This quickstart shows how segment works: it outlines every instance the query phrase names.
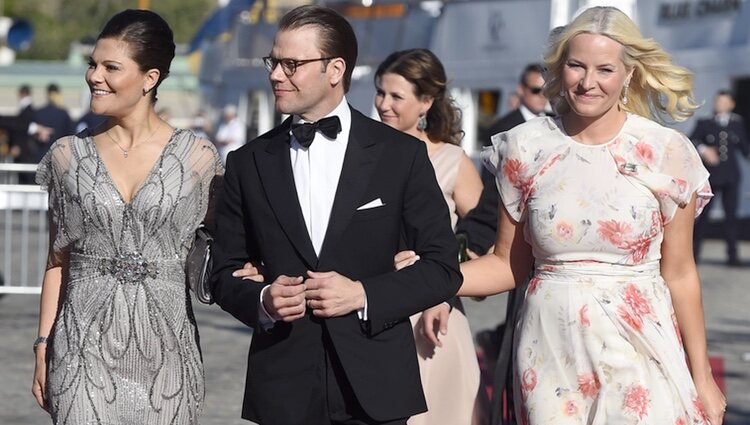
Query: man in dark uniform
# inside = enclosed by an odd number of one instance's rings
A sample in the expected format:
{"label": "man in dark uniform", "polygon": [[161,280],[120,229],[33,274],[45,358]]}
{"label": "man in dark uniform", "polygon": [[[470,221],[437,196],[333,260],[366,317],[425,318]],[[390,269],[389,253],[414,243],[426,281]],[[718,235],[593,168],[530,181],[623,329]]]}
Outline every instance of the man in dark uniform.
{"label": "man in dark uniform", "polygon": [[[477,332],[477,342],[483,351],[486,369],[494,371],[494,387],[491,419],[493,425],[504,423],[513,423],[512,382],[513,376],[511,363],[513,334],[519,311],[523,303],[527,282],[518,282],[518,286],[509,292],[505,322],[493,329]],[[483,254],[494,244],[496,238],[499,196],[493,175],[485,168],[482,172],[484,188],[478,205],[458,223],[456,233],[467,235],[469,249],[474,253]],[[490,128],[489,135],[507,131],[535,117],[548,115],[547,111],[548,101],[543,93],[544,80],[543,76],[544,68],[538,64],[528,64],[522,72],[517,89],[520,101],[520,106],[499,119]],[[488,146],[491,142],[489,136],[482,142]],[[502,412],[507,409],[509,417],[503,417]],[[502,398],[503,389],[507,398]]]}
{"label": "man in dark uniform", "polygon": [[[740,264],[737,251],[737,241],[738,227],[736,214],[740,179],[740,173],[738,161],[740,156],[750,157],[750,143],[747,137],[744,121],[740,116],[732,112],[735,106],[735,102],[732,95],[729,91],[721,91],[716,94],[714,105],[714,116],[711,118],[699,120],[690,138],[696,146],[710,174],[709,181],[715,194],[721,194],[722,205],[724,212],[724,228],[727,247],[727,264],[735,266]],[[708,210],[697,219],[694,232],[694,254],[697,261],[699,257],[702,239],[705,235],[708,214]],[[713,202],[706,207],[710,208]]]}
{"label": "man in dark uniform", "polygon": [[19,111],[17,116],[0,116],[0,127],[8,132],[9,136],[10,154],[16,161],[25,162],[23,155],[27,149],[27,144],[29,137],[29,126],[31,123],[34,112],[31,95],[31,90],[29,86],[25,84],[19,87],[18,96],[18,101]]}
{"label": "man in dark uniform", "polygon": [[33,154],[32,163],[38,163],[49,149],[51,143],[61,137],[73,134],[75,133],[75,126],[68,113],[64,108],[59,87],[53,83],[48,85],[47,90],[47,97],[48,103],[43,107],[34,112],[33,121],[34,122],[49,129],[49,132],[37,133],[34,137],[36,150]]}

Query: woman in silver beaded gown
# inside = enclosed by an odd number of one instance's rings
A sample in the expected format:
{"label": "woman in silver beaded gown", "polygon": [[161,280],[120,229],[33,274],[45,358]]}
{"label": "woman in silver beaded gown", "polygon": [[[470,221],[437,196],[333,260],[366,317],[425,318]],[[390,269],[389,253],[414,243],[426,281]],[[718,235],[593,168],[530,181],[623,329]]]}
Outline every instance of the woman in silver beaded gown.
{"label": "woman in silver beaded gown", "polygon": [[54,424],[195,424],[204,398],[203,366],[197,339],[197,330],[185,284],[184,262],[198,225],[206,218],[212,182],[224,172],[214,145],[187,130],[173,129],[155,114],[156,88],[167,75],[174,52],[172,33],[165,21],[151,11],[127,10],[112,17],[98,38],[86,76],[92,94],[91,111],[111,117],[103,126],[58,140],[38,166],[37,181],[49,191],[50,253],[42,290],[39,335],[50,339],[48,348],[43,337],[35,350],[37,359],[32,391],[41,405],[50,412]]}

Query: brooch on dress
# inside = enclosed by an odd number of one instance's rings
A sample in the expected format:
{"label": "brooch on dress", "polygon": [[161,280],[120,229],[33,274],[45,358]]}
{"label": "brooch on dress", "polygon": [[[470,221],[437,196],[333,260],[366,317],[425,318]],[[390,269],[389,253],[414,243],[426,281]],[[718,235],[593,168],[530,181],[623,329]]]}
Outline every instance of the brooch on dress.
{"label": "brooch on dress", "polygon": [[621,167],[625,173],[631,174],[635,174],[637,170],[637,164],[633,163],[623,163]]}

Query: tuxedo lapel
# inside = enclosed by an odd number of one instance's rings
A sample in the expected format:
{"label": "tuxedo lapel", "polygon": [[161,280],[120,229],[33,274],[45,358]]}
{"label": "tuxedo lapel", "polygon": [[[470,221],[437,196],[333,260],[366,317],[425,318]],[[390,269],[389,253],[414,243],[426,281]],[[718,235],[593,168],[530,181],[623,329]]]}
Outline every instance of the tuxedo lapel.
{"label": "tuxedo lapel", "polygon": [[324,258],[331,245],[339,239],[349,223],[355,211],[362,201],[381,149],[372,136],[372,132],[367,131],[368,120],[356,110],[352,109],[352,124],[343,165],[324,241],[321,249],[320,258]]}
{"label": "tuxedo lapel", "polygon": [[[305,224],[298,198],[291,165],[288,132],[279,132],[269,143],[266,149],[257,152],[255,158],[256,164],[264,190],[270,205],[282,229],[311,270],[317,264],[317,258]],[[286,120],[281,126],[289,125]]]}

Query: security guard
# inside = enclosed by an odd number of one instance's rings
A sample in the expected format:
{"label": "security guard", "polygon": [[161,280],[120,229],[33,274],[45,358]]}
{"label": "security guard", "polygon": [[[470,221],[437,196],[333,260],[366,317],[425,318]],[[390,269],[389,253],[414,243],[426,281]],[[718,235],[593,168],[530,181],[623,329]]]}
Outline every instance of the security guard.
{"label": "security guard", "polygon": [[[696,146],[710,174],[709,181],[715,194],[721,194],[722,203],[725,217],[724,228],[727,247],[727,264],[735,266],[740,264],[737,252],[737,242],[738,226],[736,214],[738,201],[740,178],[740,171],[738,161],[740,156],[750,157],[750,145],[746,133],[745,124],[742,117],[732,112],[735,106],[734,98],[729,91],[721,91],[716,94],[714,105],[714,117],[707,119],[699,120],[690,138]],[[697,219],[694,234],[694,252],[696,260],[699,258],[701,242],[705,234],[708,215],[707,211]],[[706,207],[711,208],[712,203]]]}

